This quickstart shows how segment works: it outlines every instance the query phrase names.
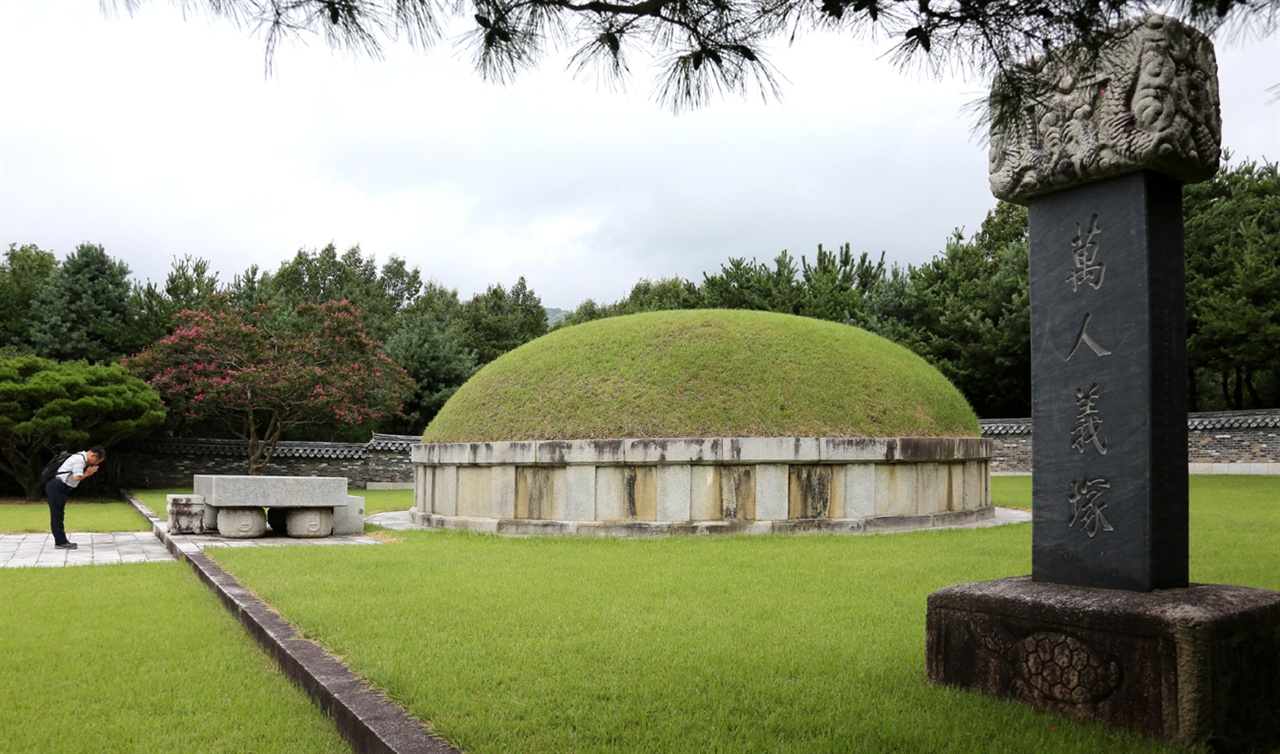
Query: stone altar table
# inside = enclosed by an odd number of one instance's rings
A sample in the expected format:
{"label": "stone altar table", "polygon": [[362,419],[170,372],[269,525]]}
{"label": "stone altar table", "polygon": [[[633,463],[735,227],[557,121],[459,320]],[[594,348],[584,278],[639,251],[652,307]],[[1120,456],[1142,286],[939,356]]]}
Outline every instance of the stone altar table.
{"label": "stone altar table", "polygon": [[364,499],[347,495],[347,479],[342,477],[297,477],[275,476],[194,475],[194,495],[186,496],[186,505],[203,504],[204,512],[200,527],[206,532],[217,531],[224,537],[250,538],[264,535],[269,520],[273,529],[292,537],[317,537],[363,533]]}

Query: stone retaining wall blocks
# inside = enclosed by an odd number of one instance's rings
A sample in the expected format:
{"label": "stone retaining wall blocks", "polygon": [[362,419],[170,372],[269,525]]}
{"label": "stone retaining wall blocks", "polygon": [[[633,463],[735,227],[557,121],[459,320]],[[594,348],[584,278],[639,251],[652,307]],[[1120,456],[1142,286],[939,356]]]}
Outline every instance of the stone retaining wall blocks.
{"label": "stone retaining wall blocks", "polygon": [[[965,513],[991,515],[987,467],[992,442],[977,438],[673,438],[512,443],[444,444],[427,448],[415,447],[415,500],[410,519],[428,526],[499,532],[642,536],[656,534],[738,531],[863,531],[874,519],[899,519],[914,527],[935,525],[933,517]],[[527,462],[505,463],[520,457]]]}
{"label": "stone retaining wall blocks", "polygon": [[624,441],[625,449],[625,462],[629,464],[666,464],[716,462],[720,460],[721,448],[721,439],[689,438],[673,438],[671,439],[633,439]]}

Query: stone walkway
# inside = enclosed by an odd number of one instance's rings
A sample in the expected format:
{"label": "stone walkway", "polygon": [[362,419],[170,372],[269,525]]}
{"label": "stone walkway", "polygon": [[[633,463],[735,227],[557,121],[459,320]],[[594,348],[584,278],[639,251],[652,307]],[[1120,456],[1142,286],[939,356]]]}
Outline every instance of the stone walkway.
{"label": "stone walkway", "polygon": [[396,511],[382,512],[365,516],[366,523],[373,524],[384,528],[396,530],[415,530],[427,528],[415,524],[411,521],[409,511]]}
{"label": "stone walkway", "polygon": [[[80,546],[73,550],[56,549],[50,534],[0,534],[0,567],[52,567],[117,563],[173,561],[174,557],[154,533],[144,532],[75,533],[68,536]],[[367,536],[338,536],[316,539],[299,539],[272,535],[255,539],[231,539],[210,535],[179,535],[172,538],[185,553],[197,552],[209,546],[238,547],[324,546],[378,544],[380,540]],[[366,516],[367,523],[394,530],[411,530],[424,528],[411,522],[408,511],[391,511]],[[1031,521],[1031,512],[996,507],[995,517],[987,521],[960,528],[976,528]]]}
{"label": "stone walkway", "polygon": [[160,562],[174,559],[159,539],[150,531],[134,532],[78,533],[68,537],[80,546],[73,550],[56,549],[51,534],[0,534],[0,567],[48,567],[137,562]]}

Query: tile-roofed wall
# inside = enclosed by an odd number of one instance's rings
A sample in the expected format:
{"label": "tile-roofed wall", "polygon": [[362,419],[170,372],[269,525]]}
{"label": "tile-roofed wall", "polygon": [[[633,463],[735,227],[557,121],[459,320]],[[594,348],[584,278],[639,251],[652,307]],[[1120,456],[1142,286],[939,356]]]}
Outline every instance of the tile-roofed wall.
{"label": "tile-roofed wall", "polygon": [[[1227,473],[1280,474],[1280,409],[1229,412],[1203,412],[1188,414],[1188,461],[1191,473]],[[993,473],[1031,473],[1032,424],[1029,418],[981,420],[982,435],[995,443],[991,466]]]}
{"label": "tile-roofed wall", "polygon": [[[300,476],[344,476],[352,488],[366,488],[370,483],[408,484],[413,481],[413,469],[410,460],[410,446],[421,441],[419,436],[375,434],[368,443],[280,442],[265,473],[271,475]],[[185,438],[140,441],[120,448],[118,464],[120,486],[155,487],[189,487],[194,474],[248,474],[247,444],[243,441]]]}

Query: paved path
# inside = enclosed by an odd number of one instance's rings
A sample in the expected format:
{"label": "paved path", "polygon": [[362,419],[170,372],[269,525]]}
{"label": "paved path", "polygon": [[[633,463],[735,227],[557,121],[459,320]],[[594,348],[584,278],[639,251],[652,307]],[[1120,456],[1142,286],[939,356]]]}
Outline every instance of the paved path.
{"label": "paved path", "polygon": [[365,519],[366,523],[373,524],[384,528],[396,530],[415,530],[427,528],[416,524],[411,521],[409,511],[398,511],[382,512],[368,515]]}
{"label": "paved path", "polygon": [[73,550],[56,549],[52,534],[0,534],[0,567],[46,567],[136,562],[156,562],[174,559],[159,539],[150,531],[134,532],[82,533],[71,534],[69,538],[80,546]]}
{"label": "paved path", "polygon": [[[51,534],[0,534],[0,567],[51,567],[115,563],[171,561],[175,559],[158,537],[150,531],[134,532],[88,533],[69,533],[68,538],[80,546],[73,550],[56,549]],[[203,535],[177,535],[173,539],[184,552],[197,552],[208,546],[239,547],[323,546],[363,544],[377,544],[378,540],[365,536],[341,536],[316,539],[299,539],[280,536],[270,536],[249,540]]]}

